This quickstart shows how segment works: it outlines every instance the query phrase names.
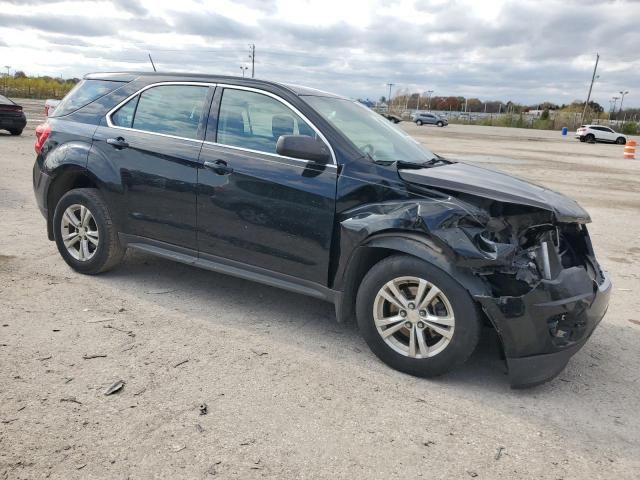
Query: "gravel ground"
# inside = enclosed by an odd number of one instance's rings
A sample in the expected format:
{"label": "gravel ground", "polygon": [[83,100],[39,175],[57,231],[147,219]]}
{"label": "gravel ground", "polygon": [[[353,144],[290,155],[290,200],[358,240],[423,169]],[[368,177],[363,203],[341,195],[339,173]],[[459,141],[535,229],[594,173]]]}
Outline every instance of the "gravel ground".
{"label": "gravel ground", "polygon": [[[438,380],[416,379],[389,369],[371,354],[353,326],[336,324],[331,305],[290,293],[143,255],[129,253],[120,269],[93,278],[71,272],[46,237],[45,224],[34,202],[31,186],[35,116],[20,139],[0,133],[0,415],[0,479],[279,478],[447,478],[608,479],[637,478],[640,467],[640,373],[640,282],[639,261],[640,161],[624,161],[620,146],[582,144],[553,132],[452,125],[447,128],[404,126],[411,134],[441,154],[484,164],[525,177],[575,197],[593,214],[591,230],[597,254],[613,276],[614,288],[611,307],[601,326],[558,378],[532,390],[510,391],[492,332],[487,329],[478,350],[464,367]],[[106,397],[103,391],[119,379],[126,383],[120,392]],[[42,105],[33,101],[28,107],[36,112]]]}

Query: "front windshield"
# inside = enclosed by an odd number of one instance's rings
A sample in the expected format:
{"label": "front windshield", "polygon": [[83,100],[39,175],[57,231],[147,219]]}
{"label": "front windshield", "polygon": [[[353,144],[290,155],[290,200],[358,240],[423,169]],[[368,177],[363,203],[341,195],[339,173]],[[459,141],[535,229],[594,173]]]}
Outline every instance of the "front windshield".
{"label": "front windshield", "polygon": [[434,159],[435,155],[422,146],[401,129],[396,127],[387,119],[358,102],[334,97],[310,96],[304,96],[305,101],[348,138],[364,155],[368,155],[375,161],[400,161],[420,164]]}

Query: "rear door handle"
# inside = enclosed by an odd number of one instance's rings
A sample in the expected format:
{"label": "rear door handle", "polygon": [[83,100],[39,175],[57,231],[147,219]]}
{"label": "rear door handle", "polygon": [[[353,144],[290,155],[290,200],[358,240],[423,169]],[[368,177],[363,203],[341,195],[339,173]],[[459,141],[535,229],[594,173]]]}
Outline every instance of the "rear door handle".
{"label": "rear door handle", "polygon": [[117,149],[121,149],[128,148],[129,144],[127,143],[123,137],[119,137],[115,138],[107,138],[106,143],[112,146]]}
{"label": "rear door handle", "polygon": [[220,159],[213,161],[204,161],[204,167],[213,170],[216,174],[221,175],[227,175],[233,173],[233,168],[229,167],[225,161]]}

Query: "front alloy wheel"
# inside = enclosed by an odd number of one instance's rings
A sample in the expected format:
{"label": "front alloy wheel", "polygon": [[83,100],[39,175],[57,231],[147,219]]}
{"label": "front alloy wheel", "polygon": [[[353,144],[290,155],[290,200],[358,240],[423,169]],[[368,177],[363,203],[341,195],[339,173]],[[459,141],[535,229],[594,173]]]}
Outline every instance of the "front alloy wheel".
{"label": "front alloy wheel", "polygon": [[371,350],[384,362],[397,370],[417,376],[428,377],[440,375],[463,363],[473,352],[478,342],[480,330],[480,316],[479,311],[468,291],[449,273],[422,259],[407,255],[395,254],[382,260],[371,268],[362,281],[357,294],[356,303],[357,322],[361,333]]}
{"label": "front alloy wheel", "polygon": [[95,218],[89,209],[83,205],[73,204],[66,209],[62,217],[61,226],[64,244],[69,254],[75,259],[79,261],[89,261],[95,254],[99,245],[99,233]]}
{"label": "front alloy wheel", "polygon": [[435,285],[422,278],[407,276],[393,279],[386,283],[378,292],[374,301],[373,314],[377,331],[388,346],[402,355],[419,359],[433,357],[443,351],[449,344],[455,330],[455,319],[452,306],[445,294]]}

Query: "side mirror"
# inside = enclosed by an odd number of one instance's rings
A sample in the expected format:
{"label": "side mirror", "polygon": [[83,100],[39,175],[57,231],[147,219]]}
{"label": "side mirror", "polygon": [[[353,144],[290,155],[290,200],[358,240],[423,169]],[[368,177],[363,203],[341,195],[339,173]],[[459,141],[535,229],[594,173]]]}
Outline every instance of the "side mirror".
{"label": "side mirror", "polygon": [[276,152],[280,155],[301,159],[308,160],[318,163],[325,164],[330,162],[330,154],[326,145],[321,141],[309,136],[303,135],[283,135],[278,138],[276,148]]}

